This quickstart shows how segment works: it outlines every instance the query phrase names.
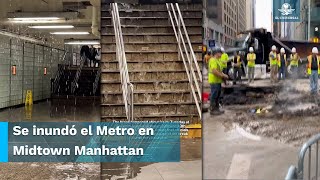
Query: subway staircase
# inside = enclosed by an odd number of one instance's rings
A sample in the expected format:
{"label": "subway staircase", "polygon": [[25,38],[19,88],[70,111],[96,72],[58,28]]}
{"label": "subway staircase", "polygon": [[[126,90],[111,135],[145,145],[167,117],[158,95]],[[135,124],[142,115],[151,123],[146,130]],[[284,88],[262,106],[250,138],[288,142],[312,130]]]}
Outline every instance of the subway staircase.
{"label": "subway staircase", "polygon": [[61,64],[59,64],[59,68],[62,72],[61,71],[61,76],[57,82],[57,86],[54,91],[53,89],[52,96],[54,98],[59,98],[67,96],[82,97],[86,97],[99,96],[100,92],[99,87],[94,93],[93,89],[96,77],[99,71],[99,67],[82,67],[80,75],[78,81],[78,85],[74,92],[72,92],[72,83],[74,80],[79,66],[72,66]]}
{"label": "subway staircase", "polygon": [[[150,4],[128,5],[118,4],[123,36],[124,47],[127,60],[127,64],[130,81],[133,85],[134,89],[134,95],[133,99],[134,105],[134,120],[143,121],[147,120],[162,121],[168,120],[179,121],[190,121],[190,123],[196,123],[200,121],[200,117],[192,93],[184,64],[179,54],[178,45],[172,25],[170,20],[166,4]],[[103,4],[101,13],[102,25],[101,30],[102,40],[101,85],[102,121],[127,120],[123,98],[119,70],[119,63],[116,58],[116,48],[115,37],[110,4]],[[202,70],[202,4],[193,4],[179,4],[180,8],[196,58]]]}

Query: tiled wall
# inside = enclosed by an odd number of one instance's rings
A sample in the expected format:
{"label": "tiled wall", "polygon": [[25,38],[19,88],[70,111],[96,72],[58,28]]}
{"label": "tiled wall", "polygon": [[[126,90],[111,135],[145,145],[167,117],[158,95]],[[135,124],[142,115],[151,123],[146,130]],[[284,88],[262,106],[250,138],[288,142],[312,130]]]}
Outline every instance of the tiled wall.
{"label": "tiled wall", "polygon": [[[65,50],[60,50],[45,46],[22,41],[18,39],[0,35],[0,109],[24,103],[27,90],[32,90],[33,94],[33,100],[35,101],[45,99],[50,97],[51,79],[55,77],[57,71],[58,65],[62,59]],[[12,75],[12,66],[16,65],[16,75]],[[47,75],[44,75],[44,68],[47,67]]]}

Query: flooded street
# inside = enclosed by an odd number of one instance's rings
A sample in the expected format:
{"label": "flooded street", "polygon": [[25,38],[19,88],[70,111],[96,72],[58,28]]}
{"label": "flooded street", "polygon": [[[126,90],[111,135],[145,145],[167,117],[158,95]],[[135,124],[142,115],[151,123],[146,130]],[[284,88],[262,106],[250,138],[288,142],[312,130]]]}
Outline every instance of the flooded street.
{"label": "flooded street", "polygon": [[[319,112],[319,97],[310,95],[309,90],[309,79],[301,79],[294,82],[290,80],[276,84],[270,84],[270,80],[258,80],[249,86],[245,83],[240,85],[225,87],[222,102],[225,113],[218,116],[211,116],[208,112],[204,113],[203,120],[203,149],[204,179],[284,179],[290,165],[296,165],[298,161],[298,153],[305,142],[311,137],[320,132]],[[209,86],[205,85],[206,92],[208,92]]]}
{"label": "flooded street", "polygon": [[298,154],[300,147],[295,147],[291,145],[285,144],[273,139],[249,133],[236,123],[221,121],[222,116],[216,117],[214,118],[207,113],[204,114],[203,129],[203,178],[206,179],[284,179],[290,165],[297,164]]}
{"label": "flooded street", "polygon": [[234,87],[232,93],[227,87],[223,101],[224,107],[226,111],[225,115],[219,116],[219,121],[225,124],[235,123],[237,124],[248,132],[257,135],[275,139],[281,142],[300,147],[306,141],[312,136],[320,132],[320,124],[319,117],[320,113],[319,106],[319,97],[310,95],[307,86],[308,78],[294,83],[289,80],[285,82],[282,82],[275,86],[267,86],[263,87],[256,85],[252,85],[243,91],[244,87]]}

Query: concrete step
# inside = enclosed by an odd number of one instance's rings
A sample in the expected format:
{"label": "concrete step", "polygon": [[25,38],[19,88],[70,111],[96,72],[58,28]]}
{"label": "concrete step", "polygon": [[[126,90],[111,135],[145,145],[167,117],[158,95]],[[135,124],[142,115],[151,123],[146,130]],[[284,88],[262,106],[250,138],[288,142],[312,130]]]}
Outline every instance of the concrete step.
{"label": "concrete step", "polygon": [[[177,42],[168,15],[167,9],[165,4],[151,5],[133,5],[129,8],[131,12],[124,10],[119,4],[120,12],[122,29],[130,80],[134,86],[134,113],[135,120],[187,120],[193,122],[199,122],[197,110],[193,98],[184,65],[178,51]],[[101,81],[102,121],[126,120],[126,118],[122,96],[122,92],[120,80],[120,74],[116,57],[115,46],[115,41],[110,13],[108,10],[109,6],[102,6],[102,57],[101,64],[102,70]],[[202,4],[185,4],[180,6],[183,15],[194,51],[201,68],[202,56]]]}
{"label": "concrete step", "polygon": [[[153,50],[155,51],[147,50],[142,51],[140,50],[133,50],[131,51],[127,50],[125,51],[126,55],[129,54],[153,54],[157,55],[159,53],[166,53],[164,54],[171,53],[175,53],[173,52],[179,53],[173,50]],[[102,52],[102,54],[114,54],[117,52],[115,51],[106,51]],[[203,51],[195,49],[194,52],[196,53],[200,53]]]}
{"label": "concrete step", "polygon": [[[130,44],[125,44],[125,51],[128,52],[141,52],[139,53],[148,52],[158,52],[156,51],[163,52],[177,52],[179,48],[180,47],[176,44],[148,44],[138,44],[134,45]],[[105,53],[116,52],[116,45],[114,44],[109,44],[107,45],[102,45],[102,53]],[[201,52],[202,50],[202,45],[196,44],[197,45],[192,44],[192,49],[196,52]],[[189,48],[189,46],[186,47]]]}
{"label": "concrete step", "polygon": [[[190,93],[172,94],[160,94],[162,93],[157,94],[153,93],[154,94],[134,94],[134,103],[136,104],[148,102],[159,103],[176,103],[180,102],[183,103],[188,102],[192,102],[193,98],[191,94]],[[123,98],[122,94],[114,95],[109,95],[107,94],[102,96],[102,104],[113,104],[111,103],[118,104],[122,104],[123,102]]]}
{"label": "concrete step", "polygon": [[[161,4],[154,5],[148,4],[139,4],[131,5],[129,9],[119,5],[119,7],[118,5],[119,11],[123,11],[129,13],[128,9],[129,10],[133,12],[136,11],[136,12],[145,11],[152,11],[150,12],[157,11],[163,11],[167,12],[167,8],[165,3]],[[183,4],[179,4],[179,7],[181,11],[202,11],[203,6],[202,5],[202,4],[184,3]],[[104,4],[101,9],[102,9],[103,12],[108,12],[110,9],[110,5],[108,4]]]}
{"label": "concrete step", "polygon": [[[144,61],[148,62],[153,61],[168,61],[179,60],[179,53],[177,52],[160,52],[144,51],[143,53],[138,51],[131,51],[130,53],[128,52],[127,51],[126,56],[127,62],[136,61],[144,62]],[[116,61],[116,53],[114,52],[115,53],[109,52],[111,53],[102,53],[102,62]],[[196,59],[201,60],[202,60],[202,53],[198,52],[195,52]]]}
{"label": "concrete step", "polygon": [[[175,103],[177,104],[170,103],[172,104],[164,103],[142,103],[136,104],[135,102],[134,107],[134,116],[136,117],[157,116],[175,116],[179,115],[182,116],[186,116],[186,114],[197,114],[197,110],[195,104],[191,103]],[[125,116],[125,108],[123,104],[102,104],[102,107],[101,116]]]}
{"label": "concrete step", "polygon": [[[151,71],[155,71],[164,70],[168,71],[181,70],[185,70],[185,67],[183,62],[181,61],[179,62],[170,62],[160,63],[162,62],[154,63],[129,63],[127,64],[128,70],[129,72],[140,71],[142,72],[146,70]],[[115,71],[119,70],[119,64],[117,63],[102,63],[101,66],[102,71]],[[202,63],[198,64],[199,68],[202,69]],[[194,63],[193,66],[194,70],[196,67],[196,66]]]}
{"label": "concrete step", "polygon": [[[183,94],[192,92],[189,90],[182,90],[168,91],[152,90],[153,91],[149,90],[144,91],[140,90],[136,90],[135,89],[134,94]],[[102,94],[105,95],[118,95],[124,93],[121,91],[105,92],[102,91]]]}
{"label": "concrete step", "polygon": [[[126,42],[125,45],[146,45],[163,44],[165,45],[170,44],[177,44],[177,43],[175,39],[173,40],[171,42],[171,40],[163,42],[158,42],[150,41],[148,42],[144,41],[136,42]],[[115,40],[111,38],[108,40],[112,40],[110,41],[106,41],[104,40],[100,43],[107,45],[116,43],[111,41]],[[191,41],[191,38],[190,40],[191,44],[201,46],[202,44],[196,41]],[[185,43],[187,47],[188,45],[187,41],[186,40]],[[182,42],[181,44],[183,45]],[[154,37],[153,35],[152,37]],[[165,37],[167,37],[166,35]]]}
{"label": "concrete step", "polygon": [[[171,25],[171,23],[169,19],[167,18],[143,18],[145,19],[139,18],[122,18],[120,22],[121,22],[121,25]],[[201,26],[202,24],[202,17],[196,17],[194,18],[184,19],[185,24],[196,25]],[[109,18],[105,18],[101,19],[101,26],[111,25],[112,23],[112,21],[110,17]]]}
{"label": "concrete step", "polygon": [[[185,114],[183,115],[157,115],[151,116],[153,115],[147,116],[140,116],[134,117],[135,121],[182,121],[199,122],[197,123],[201,122],[200,118],[196,115],[198,114]],[[127,120],[125,116],[101,116],[101,121],[104,122],[123,121],[127,121]]]}
{"label": "concrete step", "polygon": [[[127,59],[127,64],[134,64],[147,63],[145,64],[152,63],[150,64],[155,63],[183,63],[182,59],[178,60],[154,60],[156,61],[150,60],[152,61],[146,60],[142,60],[138,59],[136,60],[132,60],[128,61]],[[102,65],[106,63],[113,63],[118,64],[119,62],[115,59],[111,60],[113,61],[104,61],[100,64]],[[198,64],[199,63],[202,63],[202,60],[201,59],[197,59]]]}
{"label": "concrete step", "polygon": [[[161,28],[165,27],[170,28],[168,27],[172,28],[171,22],[170,24],[166,25],[156,25],[158,24],[150,25],[122,25],[121,23],[121,27],[124,28],[158,28],[162,27]],[[114,28],[113,25],[114,24],[111,24],[102,26],[100,27],[104,28]],[[185,24],[185,25],[187,28],[190,27],[199,27],[199,25]]]}
{"label": "concrete step", "polygon": [[[119,16],[121,17],[119,18],[128,17],[163,17],[168,18],[169,16],[168,11],[136,11],[128,12],[120,11]],[[202,11],[194,10],[191,10],[187,11],[182,11],[181,13],[183,18],[198,17],[202,17]],[[110,12],[103,11],[101,15],[101,17],[110,17]]]}
{"label": "concrete step", "polygon": [[[157,80],[153,80],[147,81],[145,80],[129,81],[133,84],[140,84],[155,83],[168,83],[172,82],[170,83],[183,82],[189,82],[189,80],[187,79],[178,79],[174,80],[165,80],[161,81]],[[121,84],[121,81],[120,80],[116,80],[112,79],[113,80],[101,80],[100,84]]]}
{"label": "concrete step", "polygon": [[[128,43],[160,43],[164,44],[169,43],[175,43],[176,45],[177,41],[176,38],[174,34],[170,35],[162,36],[164,35],[151,35],[153,36],[147,35],[141,35],[135,34],[135,36],[124,36],[123,39],[125,45]],[[202,39],[201,31],[197,34],[189,36],[190,40],[191,43],[201,43],[201,41],[199,42],[199,39]],[[102,36],[102,44],[109,43],[115,43],[115,37],[110,35],[111,36]]]}
{"label": "concrete step", "polygon": [[[188,82],[179,82],[175,83],[171,82],[172,83],[153,83],[139,84],[135,84],[134,87],[134,91],[176,91],[188,90],[191,91],[190,86]],[[108,93],[111,92],[118,91],[118,92],[122,91],[121,86],[120,84],[102,84],[101,86],[101,90],[102,94]]]}
{"label": "concrete step", "polygon": [[[172,34],[174,31],[172,27],[172,26],[170,27],[148,27],[130,28],[122,28],[122,31],[123,35],[132,34],[136,35],[143,34],[158,34],[156,33],[162,34],[167,33]],[[187,30],[188,34],[201,34],[202,30],[202,27],[200,26],[196,26],[198,27],[188,27]],[[113,27],[105,28],[102,28],[101,33],[104,35],[114,35],[114,29]],[[181,30],[184,34],[184,30],[182,29]]]}
{"label": "concrete step", "polygon": [[[174,81],[188,78],[185,70],[183,71],[176,71],[163,73],[157,72],[159,73],[153,72],[130,72],[130,76],[129,77],[131,81],[160,81],[158,82],[165,81]],[[118,81],[120,80],[120,76],[119,72],[114,72],[116,73],[102,73],[101,80],[102,81],[107,81],[111,80]]]}

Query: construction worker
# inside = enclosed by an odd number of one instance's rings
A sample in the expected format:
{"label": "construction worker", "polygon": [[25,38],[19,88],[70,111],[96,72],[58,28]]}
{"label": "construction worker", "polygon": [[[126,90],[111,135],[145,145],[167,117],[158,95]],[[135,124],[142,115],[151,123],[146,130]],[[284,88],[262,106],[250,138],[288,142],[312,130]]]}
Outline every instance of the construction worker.
{"label": "construction worker", "polygon": [[248,82],[250,83],[254,81],[254,73],[255,67],[256,53],[255,55],[253,47],[250,47],[249,49],[249,53],[247,54],[248,68]]}
{"label": "construction worker", "polygon": [[240,50],[236,56],[234,56],[233,63],[233,74],[234,72],[233,76],[234,74],[233,80],[233,84],[235,85],[237,80],[241,80],[242,72],[242,65],[241,67],[242,63],[241,53]]}
{"label": "construction worker", "polygon": [[210,105],[210,114],[213,115],[217,115],[222,114],[225,112],[221,110],[220,109],[219,102],[222,89],[221,85],[224,80],[229,78],[228,77],[228,76],[222,72],[222,69],[220,61],[221,56],[222,52],[220,48],[218,48],[214,50],[213,56],[214,57],[210,58],[208,68],[209,70],[208,75],[208,79],[210,86],[211,90]]}
{"label": "construction worker", "polygon": [[269,53],[270,67],[270,71],[271,83],[273,83],[277,82],[278,66],[277,54],[276,50],[277,52],[277,48],[274,44],[271,49],[271,52]]}
{"label": "construction worker", "polygon": [[286,58],[285,49],[283,48],[280,49],[280,54],[278,54],[278,59],[277,57],[279,69],[279,74],[278,78],[279,80],[284,79],[285,79],[286,73],[287,60]]}
{"label": "construction worker", "polygon": [[221,64],[223,71],[224,74],[228,74],[227,66],[228,62],[228,58],[229,58],[227,53],[225,53],[225,51],[223,47],[221,47],[222,54],[221,57]]}
{"label": "construction worker", "polygon": [[319,60],[320,60],[318,55],[318,51],[317,47],[313,47],[312,51],[312,55],[309,55],[307,59],[308,59],[307,70],[307,74],[309,75],[310,83],[311,94],[313,95],[317,94],[318,88],[318,79],[320,72],[320,67]]}
{"label": "construction worker", "polygon": [[292,51],[292,54],[290,56],[290,71],[292,72],[292,76],[294,79],[298,77],[298,63],[299,65],[298,60],[299,62],[300,58],[297,52],[296,53],[296,49],[294,46],[291,51]]}
{"label": "construction worker", "polygon": [[208,67],[208,64],[211,57],[211,53],[209,50],[206,55],[205,53],[204,59],[205,61],[205,67]]}

